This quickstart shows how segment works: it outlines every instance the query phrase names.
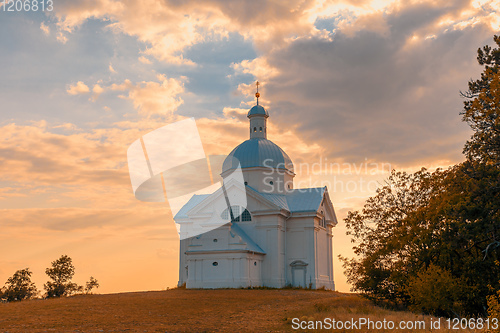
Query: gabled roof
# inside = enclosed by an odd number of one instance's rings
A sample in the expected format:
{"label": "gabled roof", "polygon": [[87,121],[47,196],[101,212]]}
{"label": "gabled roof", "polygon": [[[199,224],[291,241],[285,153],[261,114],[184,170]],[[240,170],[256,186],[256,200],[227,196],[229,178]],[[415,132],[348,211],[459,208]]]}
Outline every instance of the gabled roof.
{"label": "gabled roof", "polygon": [[287,193],[286,197],[289,209],[292,212],[300,212],[317,211],[322,202],[326,187],[318,188],[297,189],[291,190]]}
{"label": "gabled roof", "polygon": [[244,231],[237,223],[232,222],[231,225],[231,232],[233,232],[240,237],[243,242],[245,242],[247,246],[246,250],[253,252],[265,254],[266,252],[261,249]]}
{"label": "gabled roof", "polygon": [[[277,207],[292,213],[305,212],[316,212],[321,204],[327,187],[315,188],[310,188],[289,190],[286,195],[281,194],[265,193],[260,192],[250,186],[247,185],[246,188],[252,191],[255,195],[259,196],[266,201],[269,202]],[[212,194],[207,194],[205,195],[194,195],[181,209],[175,216],[174,219],[180,219],[189,218],[187,214],[188,212],[199,204]]]}
{"label": "gabled roof", "polygon": [[289,210],[285,195],[263,193],[258,191],[252,187],[246,184],[246,188],[251,190],[258,196],[266,200],[275,206],[284,210],[289,211]]}
{"label": "gabled roof", "polygon": [[246,186],[265,199],[271,202],[277,206],[292,213],[295,212],[314,212],[318,210],[323,198],[326,188],[327,187],[317,188],[310,188],[289,190],[286,195],[280,194],[265,193],[259,192],[250,186]]}
{"label": "gabled roof", "polygon": [[187,214],[191,209],[195,207],[200,203],[206,198],[210,196],[212,194],[196,195],[196,194],[191,197],[191,199],[178,211],[179,212],[175,215],[174,220],[188,218]]}

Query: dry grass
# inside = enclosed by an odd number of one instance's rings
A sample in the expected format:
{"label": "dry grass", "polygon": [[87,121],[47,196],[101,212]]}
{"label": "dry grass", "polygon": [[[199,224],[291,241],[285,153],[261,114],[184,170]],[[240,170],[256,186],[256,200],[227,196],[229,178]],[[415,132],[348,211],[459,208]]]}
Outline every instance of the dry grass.
{"label": "dry grass", "polygon": [[[296,317],[305,320],[322,320],[327,317],[345,321],[353,318],[366,317],[373,321],[386,319],[397,323],[402,320],[426,320],[427,328],[430,317],[419,316],[408,312],[396,312],[376,307],[359,296],[325,291],[293,290],[196,290],[175,289],[166,291],[95,295],[84,295],[61,299],[39,300],[0,304],[0,332],[235,332],[292,332],[292,318]],[[339,333],[344,330],[334,330]]]}

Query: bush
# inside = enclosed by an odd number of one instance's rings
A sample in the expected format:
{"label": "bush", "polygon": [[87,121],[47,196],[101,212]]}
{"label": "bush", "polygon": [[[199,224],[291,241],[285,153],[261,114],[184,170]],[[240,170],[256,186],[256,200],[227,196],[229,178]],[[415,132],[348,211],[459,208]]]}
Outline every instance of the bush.
{"label": "bush", "polygon": [[[491,320],[495,319],[500,320],[500,290],[498,290],[495,295],[491,295],[487,297],[488,315],[489,319]],[[500,328],[497,328],[497,329],[489,331],[490,332],[500,332]]]}
{"label": "bush", "polygon": [[431,264],[427,269],[410,278],[407,290],[410,297],[410,309],[437,316],[458,317],[456,312],[459,308],[457,301],[463,288],[461,282],[450,274],[450,272],[438,266]]}
{"label": "bush", "polygon": [[91,276],[89,281],[87,283],[86,281],[85,293],[90,294],[93,289],[96,288],[96,289],[100,287],[99,286],[98,280]]}

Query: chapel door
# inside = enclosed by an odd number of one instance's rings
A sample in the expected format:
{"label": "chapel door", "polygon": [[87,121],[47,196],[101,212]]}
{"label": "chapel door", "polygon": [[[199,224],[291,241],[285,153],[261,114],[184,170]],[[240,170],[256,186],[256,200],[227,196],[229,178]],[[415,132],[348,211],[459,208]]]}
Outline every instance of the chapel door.
{"label": "chapel door", "polygon": [[301,287],[305,288],[306,287],[305,282],[305,270],[303,269],[292,269],[293,279],[293,286],[296,287]]}

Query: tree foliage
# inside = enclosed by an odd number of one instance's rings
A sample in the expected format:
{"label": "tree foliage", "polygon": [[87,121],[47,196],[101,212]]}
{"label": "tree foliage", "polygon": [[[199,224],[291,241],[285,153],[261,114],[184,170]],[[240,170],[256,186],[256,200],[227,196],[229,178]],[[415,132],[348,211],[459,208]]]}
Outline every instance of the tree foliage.
{"label": "tree foliage", "polygon": [[355,290],[362,291],[367,296],[375,300],[389,300],[397,302],[406,302],[408,298],[405,289],[407,278],[415,273],[420,267],[421,263],[430,261],[422,255],[429,247],[428,237],[432,235],[432,226],[427,223],[418,223],[418,218],[412,218],[422,212],[435,192],[434,188],[438,185],[435,180],[439,175],[439,170],[434,175],[423,169],[413,174],[393,171],[390,176],[385,186],[377,190],[376,196],[369,198],[362,211],[349,212],[345,222],[348,230],[347,234],[353,236],[352,241],[358,243],[353,249],[360,259],[351,259],[343,258],[348,280],[353,286]]}
{"label": "tree foliage", "polygon": [[99,285],[98,280],[91,276],[88,282],[86,282],[85,291],[87,294],[91,293],[91,291],[95,288],[99,288]]}
{"label": "tree foliage", "polygon": [[49,277],[53,281],[49,281],[44,285],[44,289],[46,290],[48,298],[66,296],[72,295],[72,294],[83,291],[83,287],[76,284],[71,281],[73,277],[75,272],[75,268],[70,257],[66,255],[62,255],[59,259],[51,263],[52,268],[47,268],[45,272]]}
{"label": "tree foliage", "polygon": [[417,273],[417,275],[410,277],[408,284],[407,291],[410,298],[411,308],[420,312],[429,313],[434,313],[440,316],[458,316],[457,312],[461,307],[460,300],[461,292],[463,289],[462,281],[453,276],[449,271],[431,263],[428,268]]}
{"label": "tree foliage", "polygon": [[[488,317],[492,320],[497,319],[497,321],[500,317],[500,291],[499,289],[496,293],[487,297],[488,311]],[[498,328],[488,331],[489,332],[500,332],[500,327],[496,327]]]}
{"label": "tree foliage", "polygon": [[467,99],[464,102],[463,120],[469,124],[474,132],[473,137],[465,145],[464,152],[470,161],[479,161],[484,164],[494,164],[500,167],[500,69],[500,36],[494,36],[494,40],[499,48],[492,49],[489,45],[479,49],[477,59],[480,65],[485,67],[480,79],[470,81],[468,91],[461,94]]}
{"label": "tree foliage", "polygon": [[38,293],[37,289],[35,285],[31,280],[32,273],[28,268],[16,271],[14,275],[8,279],[5,286],[0,291],[0,298],[9,302],[14,301],[19,301],[34,298]]}
{"label": "tree foliage", "polygon": [[[410,306],[421,311],[439,315],[476,314],[486,314],[487,298],[492,289],[499,290],[500,268],[498,264],[500,253],[500,63],[500,48],[494,49],[486,46],[478,50],[478,62],[485,67],[480,79],[469,83],[469,91],[462,94],[466,99],[464,106],[463,118],[475,132],[464,147],[465,161],[446,170],[438,170],[432,173],[424,169],[412,174],[393,171],[384,187],[380,188],[374,197],[370,198],[361,211],[350,212],[345,220],[348,231],[356,245],[354,249],[358,257],[354,259],[342,258],[348,279],[354,289],[375,300],[388,300]],[[494,40],[500,46],[500,37],[495,36]],[[446,285],[454,286],[453,293]],[[437,296],[430,298],[429,293]]]}

